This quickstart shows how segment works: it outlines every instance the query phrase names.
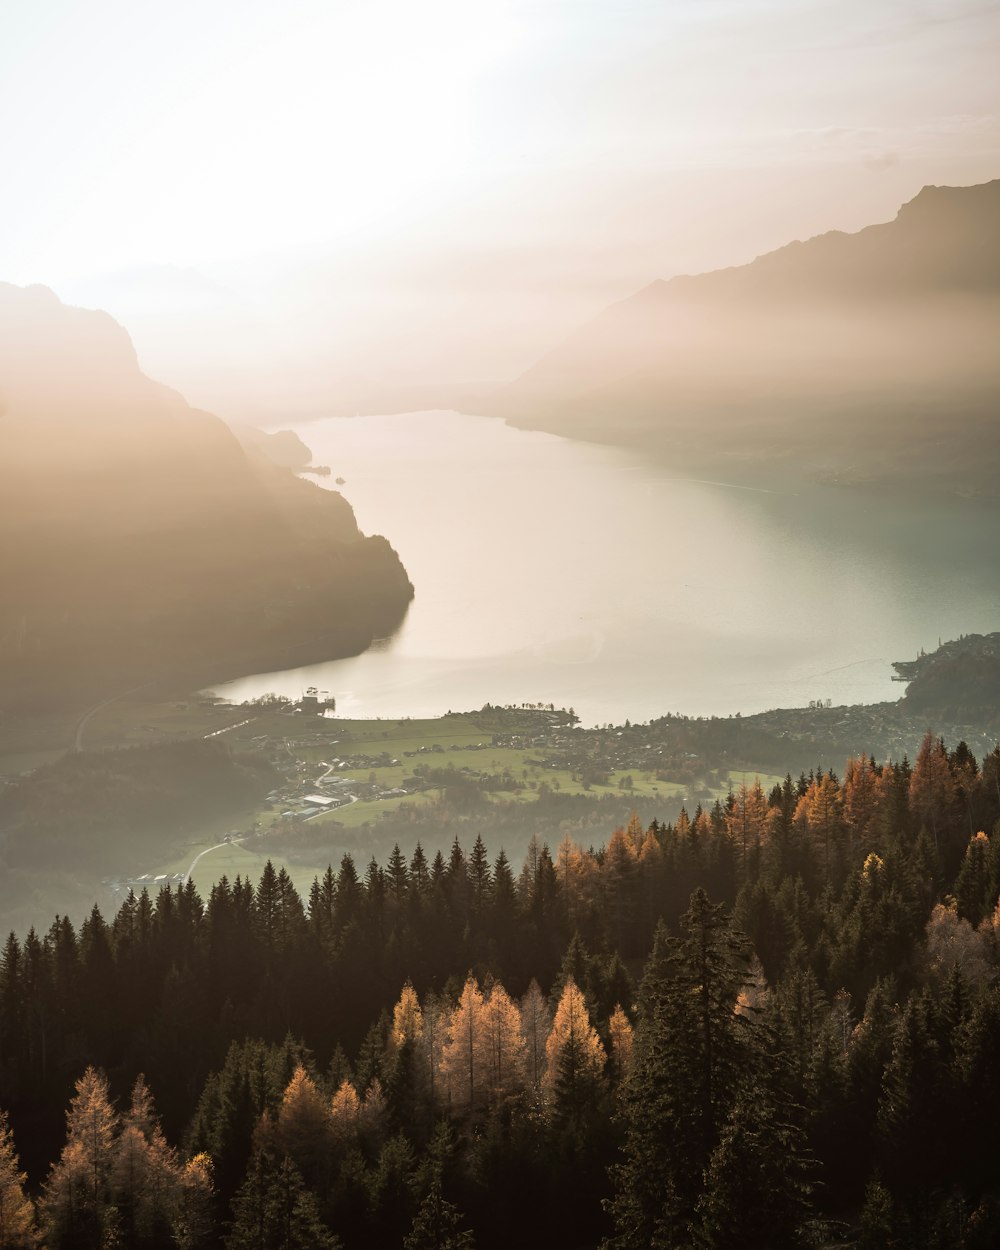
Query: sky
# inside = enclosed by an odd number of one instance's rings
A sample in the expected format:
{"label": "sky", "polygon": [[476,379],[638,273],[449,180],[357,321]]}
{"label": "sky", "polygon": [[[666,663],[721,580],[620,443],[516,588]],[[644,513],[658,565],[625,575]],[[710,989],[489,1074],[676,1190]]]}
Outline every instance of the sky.
{"label": "sky", "polygon": [[657,278],[744,262],[791,239],[888,219],[926,183],[970,184],[1000,176],[1000,3],[950,0],[369,0],[212,0],[8,0],[0,12],[0,281],[45,283],[69,301],[105,306],[129,327],[148,371],[221,408],[241,403],[232,375],[268,371],[267,406],[291,386],[301,407],[327,402],[330,387],[352,377],[387,382],[496,381],[514,375],[599,308]]}

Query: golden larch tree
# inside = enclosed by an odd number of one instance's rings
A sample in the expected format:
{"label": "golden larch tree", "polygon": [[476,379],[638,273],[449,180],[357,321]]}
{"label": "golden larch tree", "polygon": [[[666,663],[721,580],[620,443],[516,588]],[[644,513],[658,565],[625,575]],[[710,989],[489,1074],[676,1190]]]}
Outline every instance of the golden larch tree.
{"label": "golden larch tree", "polygon": [[748,877],[751,859],[758,856],[767,831],[769,810],[767,801],[758,778],[751,785],[740,784],[733,796],[733,801],[725,816],[727,834],[738,853],[741,875],[744,880]]}
{"label": "golden larch tree", "polygon": [[542,1087],[547,1065],[546,1043],[552,1027],[552,1014],[536,980],[532,979],[520,1004],[522,1030],[525,1046],[525,1070],[529,1085],[537,1091]]}
{"label": "golden larch tree", "polygon": [[371,1146],[380,1139],[386,1122],[387,1112],[387,1105],[380,1080],[376,1077],[370,1083],[360,1104],[358,1125],[361,1138]]}
{"label": "golden larch tree", "polygon": [[487,1025],[484,999],[475,979],[470,973],[457,1004],[451,1015],[440,1065],[440,1074],[452,1111],[472,1112],[483,1102],[487,1093],[491,1060],[489,1031]]}
{"label": "golden larch tree", "polygon": [[332,1143],[333,1133],[330,1108],[302,1064],[298,1064],[284,1092],[277,1114],[277,1140],[283,1153],[291,1158],[307,1182],[317,1177]]}
{"label": "golden larch tree", "polygon": [[834,777],[828,773],[812,782],[796,806],[795,821],[805,827],[814,846],[823,868],[824,884],[830,885],[833,858],[839,843],[839,834],[842,827],[841,811],[842,805],[840,789]]}
{"label": "golden larch tree", "polygon": [[67,1115],[67,1140],[58,1162],[53,1166],[45,1185],[41,1206],[42,1220],[50,1250],[94,1241],[99,1244],[113,1234],[115,1218],[110,1201],[110,1180],[118,1118],[109,1100],[107,1078],[93,1067],[89,1067],[77,1082]]}
{"label": "golden larch tree", "polygon": [[333,1096],[330,1107],[330,1122],[334,1140],[337,1145],[345,1146],[355,1142],[359,1134],[361,1103],[354,1085],[345,1078]]}
{"label": "golden larch tree", "polygon": [[163,1239],[169,1232],[178,1213],[181,1169],[175,1151],[167,1144],[160,1127],[148,1086],[141,1074],[134,1084],[130,1106],[122,1121],[121,1131],[114,1146],[110,1179],[112,1200],[117,1212],[121,1235],[126,1244]]}
{"label": "golden larch tree", "polygon": [[850,757],[847,762],[842,790],[844,821],[851,841],[852,849],[863,848],[878,807],[879,791],[877,776],[869,758],[863,754],[858,758]]}
{"label": "golden larch tree", "polygon": [[489,1095],[491,1103],[496,1105],[523,1088],[525,1077],[525,1047],[520,1010],[500,983],[495,982],[485,1002],[485,1021],[490,1045]]}
{"label": "golden larch tree", "polygon": [[213,1225],[213,1174],[211,1157],[206,1153],[202,1152],[195,1155],[182,1166],[180,1177],[180,1200],[173,1230],[174,1240],[179,1250],[198,1250],[208,1244]]}
{"label": "golden larch tree", "polygon": [[436,1105],[441,1093],[439,1074],[448,1037],[448,1029],[451,1013],[444,1002],[433,994],[426,998],[423,1008],[421,1023],[422,1030],[418,1045],[421,1058],[421,1066],[432,1107]]}
{"label": "golden larch tree", "polygon": [[550,1101],[555,1101],[561,1088],[567,1087],[571,1099],[580,1091],[602,1076],[606,1061],[606,1055],[599,1036],[592,1026],[584,996],[570,977],[565,983],[555,1015],[553,1026],[546,1043],[546,1061],[545,1092]]}
{"label": "golden larch tree", "polygon": [[39,1236],[36,1230],[34,1208],[24,1189],[26,1176],[19,1168],[19,1162],[6,1113],[0,1110],[0,1247],[11,1250],[30,1250],[39,1244]]}
{"label": "golden larch tree", "polygon": [[394,1008],[391,1037],[394,1046],[399,1047],[406,1041],[419,1042],[423,1032],[423,1015],[418,998],[411,983],[407,981]]}
{"label": "golden larch tree", "polygon": [[627,1073],[630,1065],[633,1045],[633,1027],[620,1003],[616,1003],[614,1010],[609,1020],[609,1038],[611,1045],[611,1057],[615,1074],[620,1081]]}
{"label": "golden larch tree", "polygon": [[943,742],[928,731],[923,740],[909,781],[909,798],[911,809],[918,823],[924,827],[933,835],[936,848],[941,834],[946,830],[957,804],[958,794]]}

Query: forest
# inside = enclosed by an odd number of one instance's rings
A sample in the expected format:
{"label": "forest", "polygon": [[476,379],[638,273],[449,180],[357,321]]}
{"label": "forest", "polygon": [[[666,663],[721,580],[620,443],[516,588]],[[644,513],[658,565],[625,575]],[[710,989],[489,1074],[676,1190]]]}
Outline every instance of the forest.
{"label": "forest", "polygon": [[599,1246],[605,1249],[839,1246],[977,1250],[1000,1242],[997,1124],[1000,1100],[1000,747],[982,757],[928,734],[913,763],[852,756],[841,774],[817,769],[765,790],[755,782],[669,823],[632,819],[597,847],[533,840],[522,866],[483,843],[357,865],[348,854],[300,899],[285,871],[268,866],[258,881],[221,879],[203,900],[192,885],[129,896],[111,918],[95,909],[79,928],[57,916],[46,933],[10,934],[0,956],[0,1247],[403,1247]]}

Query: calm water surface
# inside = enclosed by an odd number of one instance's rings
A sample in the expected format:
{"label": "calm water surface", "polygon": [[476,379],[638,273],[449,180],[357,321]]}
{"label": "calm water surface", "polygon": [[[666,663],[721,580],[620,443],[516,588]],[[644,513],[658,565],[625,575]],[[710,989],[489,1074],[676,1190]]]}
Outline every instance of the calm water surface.
{"label": "calm water surface", "polygon": [[501,420],[445,412],[316,421],[295,428],[332,477],[316,479],[331,490],[338,475],[364,532],[385,534],[399,552],[417,592],[400,631],[360,657],[228,682],[217,693],[237,701],[271,691],[297,698],[309,684],[332,692],[340,714],[358,716],[424,716],[496,703],[542,702],[574,707],[585,724],[646,720],[669,711],[697,714],[745,713],[829,698],[836,704],[897,699],[903,687],[891,681],[890,663],[960,634],[1000,629],[1000,563],[996,514],[959,499],[920,505],[803,483],[802,493],[775,493],[681,479],[627,451],[508,428]]}

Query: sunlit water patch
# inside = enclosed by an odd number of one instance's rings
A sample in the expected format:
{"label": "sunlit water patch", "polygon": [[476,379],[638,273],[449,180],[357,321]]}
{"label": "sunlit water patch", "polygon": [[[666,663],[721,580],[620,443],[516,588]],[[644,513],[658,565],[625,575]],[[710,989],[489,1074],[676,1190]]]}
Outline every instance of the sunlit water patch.
{"label": "sunlit water patch", "polygon": [[575,707],[585,724],[643,720],[671,711],[699,714],[742,713],[830,698],[834,704],[895,699],[902,691],[891,679],[890,660],[910,657],[943,638],[1000,628],[1000,567],[993,516],[969,501],[908,502],[808,484],[787,494],[684,479],[632,452],[509,428],[501,420],[441,412],[315,421],[295,428],[332,475],[319,481],[330,489],[338,475],[365,533],[384,533],[398,550],[417,592],[400,631],[359,657],[245,678],[217,688],[220,695],[238,701],[271,691],[297,698],[308,685],[331,691],[343,716],[427,716],[494,703],[542,702]]}

